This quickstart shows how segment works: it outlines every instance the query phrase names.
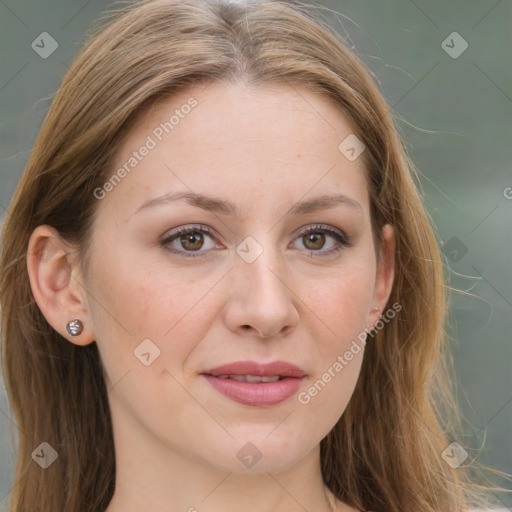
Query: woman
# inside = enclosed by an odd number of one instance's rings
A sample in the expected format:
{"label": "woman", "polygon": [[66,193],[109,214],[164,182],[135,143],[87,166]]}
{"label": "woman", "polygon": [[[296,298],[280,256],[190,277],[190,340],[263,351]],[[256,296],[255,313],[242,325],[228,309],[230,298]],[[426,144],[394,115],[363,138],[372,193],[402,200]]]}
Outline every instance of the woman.
{"label": "woman", "polygon": [[227,2],[150,0],[126,8],[91,37],[66,75],[47,116],[14,197],[4,229],[0,287],[3,319],[4,369],[11,404],[22,434],[11,511],[262,511],[457,511],[483,504],[466,474],[464,450],[447,430],[451,403],[443,364],[445,305],[442,264],[433,230],[414,183],[414,173],[385,102],[363,66],[328,26],[299,5],[269,1],[236,4]]}

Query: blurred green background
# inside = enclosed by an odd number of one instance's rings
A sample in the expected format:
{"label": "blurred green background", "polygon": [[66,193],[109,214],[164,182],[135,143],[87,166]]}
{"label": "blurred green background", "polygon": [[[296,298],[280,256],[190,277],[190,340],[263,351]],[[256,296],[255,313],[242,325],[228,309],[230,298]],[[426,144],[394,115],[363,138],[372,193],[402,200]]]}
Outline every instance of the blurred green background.
{"label": "blurred green background", "polygon": [[[453,293],[449,334],[455,338],[453,346],[459,402],[465,416],[473,427],[464,438],[456,440],[473,457],[483,445],[480,461],[512,474],[512,343],[512,270],[510,260],[512,252],[512,59],[512,2],[508,0],[453,0],[449,1],[391,0],[348,0],[317,2],[335,12],[321,11],[369,67],[391,107],[419,172],[421,191],[436,227],[439,242],[446,256],[446,268],[451,278],[451,285],[462,291]],[[81,46],[90,23],[113,4],[107,1],[1,0],[0,5],[1,70],[0,81],[0,218],[4,214],[48,108],[63,76]],[[3,385],[0,380],[0,509],[5,507],[11,488],[15,460],[10,437],[17,437]],[[48,32],[59,45],[49,57],[43,59],[31,46],[42,32]],[[498,495],[504,505],[512,507],[511,496]]]}

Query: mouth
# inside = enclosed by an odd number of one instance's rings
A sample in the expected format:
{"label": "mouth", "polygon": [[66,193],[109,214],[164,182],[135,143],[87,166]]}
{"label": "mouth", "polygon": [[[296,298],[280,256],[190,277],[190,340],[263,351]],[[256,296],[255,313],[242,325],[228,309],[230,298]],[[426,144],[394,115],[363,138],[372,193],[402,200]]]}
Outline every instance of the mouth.
{"label": "mouth", "polygon": [[266,407],[276,405],[288,399],[297,392],[303,379],[306,375],[300,368],[287,362],[279,361],[268,364],[262,364],[250,361],[230,363],[207,371],[201,374],[212,386],[215,390],[219,392],[225,397],[242,404],[255,407]]}

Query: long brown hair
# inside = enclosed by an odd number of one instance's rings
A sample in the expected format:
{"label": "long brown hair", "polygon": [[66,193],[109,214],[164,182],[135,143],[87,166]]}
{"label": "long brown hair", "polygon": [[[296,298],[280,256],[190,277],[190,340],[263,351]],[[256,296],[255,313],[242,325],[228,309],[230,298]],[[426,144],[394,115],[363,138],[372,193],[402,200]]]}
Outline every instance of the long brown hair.
{"label": "long brown hair", "polygon": [[[87,41],[64,78],[46,118],[15,193],[4,225],[0,284],[3,330],[3,359],[7,390],[19,430],[18,458],[10,511],[70,512],[104,511],[113,496],[115,480],[114,444],[107,393],[96,343],[80,347],[68,342],[51,328],[32,297],[26,265],[27,242],[33,230],[44,223],[55,227],[64,238],[79,247],[84,263],[98,202],[93,192],[112,175],[112,160],[132,123],[155,101],[191,84],[219,81],[243,81],[256,85],[277,82],[310,87],[329,98],[348,118],[367,150],[363,153],[371,205],[372,227],[377,241],[384,223],[393,224],[396,236],[395,281],[389,303],[399,303],[403,310],[367,344],[360,376],[351,401],[335,427],[321,443],[321,465],[325,483],[338,498],[359,509],[390,512],[453,512],[477,503],[464,468],[452,469],[440,455],[454,437],[451,429],[457,416],[446,368],[444,331],[448,289],[434,230],[417,189],[415,171],[387,106],[366,68],[346,46],[329,24],[302,4],[266,0],[241,4],[198,0],[148,0],[112,11]],[[58,461],[43,472],[30,455],[45,440],[59,453]]]}

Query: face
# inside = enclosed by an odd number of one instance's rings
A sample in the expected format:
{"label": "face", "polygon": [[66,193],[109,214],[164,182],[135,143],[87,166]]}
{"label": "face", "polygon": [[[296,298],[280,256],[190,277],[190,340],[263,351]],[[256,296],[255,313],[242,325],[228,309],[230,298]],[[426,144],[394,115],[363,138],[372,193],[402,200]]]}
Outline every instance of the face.
{"label": "face", "polygon": [[[326,100],[307,89],[280,86],[252,89],[245,85],[214,83],[205,88],[190,88],[156,105],[142,116],[117,155],[111,181],[95,193],[99,198],[84,283],[91,323],[104,366],[116,436],[133,436],[178,455],[231,471],[248,471],[248,456],[260,458],[255,469],[262,471],[283,471],[315,449],[340,418],[354,390],[365,351],[360,334],[373,322],[372,307],[384,307],[390,289],[376,259],[369,214],[369,199],[361,157],[350,161],[337,147],[353,130],[343,115]],[[324,196],[337,200],[315,201]]]}

